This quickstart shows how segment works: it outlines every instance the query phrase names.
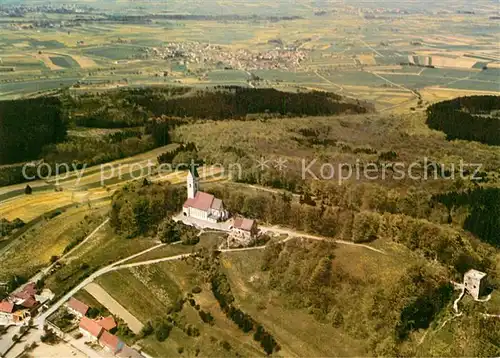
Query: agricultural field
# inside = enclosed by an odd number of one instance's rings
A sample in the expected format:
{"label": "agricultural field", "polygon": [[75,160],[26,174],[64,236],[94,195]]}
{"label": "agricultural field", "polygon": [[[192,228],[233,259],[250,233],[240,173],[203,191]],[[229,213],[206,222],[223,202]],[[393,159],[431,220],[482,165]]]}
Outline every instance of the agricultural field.
{"label": "agricultural field", "polygon": [[52,63],[56,66],[63,68],[70,68],[79,67],[78,62],[75,61],[75,60],[68,56],[51,56],[53,57],[49,57]]}
{"label": "agricultural field", "polygon": [[138,238],[134,240],[127,240],[115,234],[112,228],[106,225],[89,240],[83,245],[78,247],[61,260],[62,266],[47,278],[45,284],[49,288],[57,295],[61,294],[79,283],[82,279],[98,269],[111,263],[135,254],[159,244],[153,238]]}
{"label": "agricultural field", "polygon": [[[170,19],[158,18],[149,22],[128,24],[111,21],[89,21],[70,28],[52,27],[37,29],[27,28],[11,19],[3,26],[0,41],[0,99],[9,99],[77,85],[83,90],[115,88],[119,86],[139,86],[183,83],[194,87],[229,85],[248,86],[247,81],[251,73],[261,79],[256,87],[272,87],[289,90],[314,89],[339,93],[349,97],[370,101],[378,110],[396,112],[416,106],[420,99],[416,94],[402,101],[383,95],[383,91],[405,88],[419,91],[434,87],[498,93],[498,73],[484,69],[496,67],[500,56],[495,44],[499,42],[498,31],[488,18],[487,6],[478,7],[475,15],[449,14],[444,18],[422,13],[408,4],[410,13],[405,16],[389,14],[390,26],[385,18],[372,17],[368,6],[355,11],[350,6],[318,4],[313,6],[285,1],[269,4],[258,1],[235,5],[232,1],[213,2],[202,7],[192,3],[188,5],[194,14],[254,16],[254,18],[229,21]],[[220,46],[223,50],[237,54],[241,51],[251,51],[257,54],[281,48],[293,52],[303,51],[305,57],[292,68],[275,68],[275,62],[259,68],[254,61],[236,61],[231,65],[223,61],[210,65],[203,58],[187,60],[180,55],[165,58],[154,55],[155,51],[174,43],[182,45],[193,42]],[[121,14],[123,4],[101,4],[104,12],[94,16],[102,19],[102,14],[111,11]],[[48,14],[49,21],[75,21],[71,14]],[[258,16],[298,16],[296,18],[279,21],[261,21]],[[145,13],[158,10],[159,4],[147,1],[144,5]],[[168,11],[173,14],[180,9],[178,1],[169,2]],[[127,15],[136,11],[126,6]],[[447,11],[446,6],[433,4]]]}
{"label": "agricultural field", "polygon": [[12,275],[19,275],[25,277],[32,277],[38,269],[48,266],[52,258],[61,256],[69,243],[77,237],[83,237],[89,233],[103,221],[103,217],[109,209],[107,202],[101,202],[91,206],[83,205],[69,208],[52,218],[48,218],[44,219],[33,227],[25,232],[18,238],[13,241],[7,246],[0,249],[0,280],[4,280]]}

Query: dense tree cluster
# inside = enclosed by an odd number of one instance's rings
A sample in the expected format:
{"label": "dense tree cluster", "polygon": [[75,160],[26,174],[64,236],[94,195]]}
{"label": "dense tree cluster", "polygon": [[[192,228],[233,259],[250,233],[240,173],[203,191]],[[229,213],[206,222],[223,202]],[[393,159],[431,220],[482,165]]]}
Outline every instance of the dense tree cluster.
{"label": "dense tree cluster", "polygon": [[24,226],[25,224],[21,219],[17,218],[12,221],[10,221],[4,218],[3,218],[1,219],[0,220],[0,238],[6,236],[7,236],[13,231]]}
{"label": "dense tree cluster", "polygon": [[176,222],[170,218],[167,218],[161,222],[158,227],[158,231],[157,235],[161,242],[166,243],[171,243],[181,241],[185,245],[195,245],[199,242],[198,231],[197,229],[191,226],[186,225],[180,221]]}
{"label": "dense tree cluster", "polygon": [[36,159],[45,145],[63,141],[66,137],[66,123],[60,100],[54,97],[44,97],[40,98],[6,101],[0,101],[0,164],[4,164]]}
{"label": "dense tree cluster", "polygon": [[428,107],[427,112],[427,123],[430,128],[440,130],[446,133],[448,139],[460,139],[478,141],[486,144],[495,145],[500,145],[500,118],[494,112],[500,111],[500,96],[471,96],[469,97],[462,97],[434,104]]}
{"label": "dense tree cluster", "polygon": [[435,195],[432,199],[443,204],[448,208],[450,217],[451,218],[454,209],[463,206],[469,207],[470,212],[464,223],[464,229],[473,233],[486,242],[500,248],[500,188],[477,188],[477,189],[461,192],[452,192]]}
{"label": "dense tree cluster", "polygon": [[2,300],[9,294],[17,288],[27,282],[27,280],[25,277],[17,275],[12,275],[14,276],[10,276],[5,285],[0,286],[0,300]]}
{"label": "dense tree cluster", "polygon": [[[182,153],[186,153],[194,160],[196,156],[197,150],[197,149],[194,143],[189,143],[185,144],[180,144],[176,149],[172,151],[166,152],[158,156],[157,159],[158,163],[161,164],[165,163],[172,164],[176,158],[176,156],[178,160],[179,155]],[[189,163],[189,160],[188,162],[185,163]]]}
{"label": "dense tree cluster", "polygon": [[326,192],[322,205],[314,206],[303,204],[293,199],[291,195],[284,193],[279,195],[265,192],[242,192],[228,188],[214,188],[207,190],[222,198],[229,211],[267,223],[287,226],[305,232],[357,242],[367,242],[382,238],[400,243],[413,250],[417,250],[430,259],[435,259],[456,269],[457,275],[472,267],[486,269],[491,265],[487,248],[480,245],[471,246],[469,237],[450,228],[426,220],[429,214],[420,211],[431,205],[427,194],[424,199],[425,206],[415,207],[422,198],[418,195],[402,199],[396,206],[404,209],[403,213],[393,210],[393,214],[389,209],[396,203],[384,203],[385,194],[366,197],[360,192],[361,186],[354,186],[350,188],[342,188],[336,192]]}
{"label": "dense tree cluster", "polygon": [[85,93],[74,97],[64,96],[66,106],[68,111],[74,119],[74,124],[85,127],[108,128],[115,128],[136,127],[145,125],[148,119],[154,116],[152,104],[163,101],[170,97],[187,93],[191,89],[182,87],[167,87],[159,89],[150,88],[144,89],[137,89],[129,88],[112,91],[107,91],[104,93]]}
{"label": "dense tree cluster", "polygon": [[181,209],[183,203],[186,199],[185,189],[181,187],[176,187],[168,185],[154,184],[144,186],[139,183],[132,183],[127,185],[113,195],[112,203],[112,207],[110,215],[112,225],[116,231],[125,237],[130,238],[149,233],[156,232],[156,227],[166,216],[171,215],[177,212]]}
{"label": "dense tree cluster", "polygon": [[247,114],[264,113],[270,113],[299,116],[305,115],[312,116],[319,116],[343,113],[366,113],[367,109],[361,105],[342,102],[339,96],[330,93],[313,91],[299,93],[283,92],[273,89],[252,89],[237,87],[233,87],[215,91],[197,92],[195,96],[187,96],[172,98],[165,101],[152,102],[152,109],[156,115],[169,115],[179,117],[186,117],[214,119],[245,118]]}

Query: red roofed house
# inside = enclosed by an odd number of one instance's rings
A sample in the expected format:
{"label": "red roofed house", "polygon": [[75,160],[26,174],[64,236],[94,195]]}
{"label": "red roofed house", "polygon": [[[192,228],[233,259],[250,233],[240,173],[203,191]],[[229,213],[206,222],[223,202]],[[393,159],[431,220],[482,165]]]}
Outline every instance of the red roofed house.
{"label": "red roofed house", "polygon": [[14,311],[14,304],[11,302],[5,300],[0,302],[0,318],[3,318],[9,320],[9,321],[12,320],[12,315]]}
{"label": "red roofed house", "polygon": [[114,354],[115,354],[121,351],[124,346],[124,343],[116,336],[104,330],[99,340],[100,345],[106,350]]}
{"label": "red roofed house", "polygon": [[89,310],[89,306],[88,306],[82,302],[72,297],[71,297],[67,304],[67,307],[69,311],[75,315],[80,318],[86,315],[87,311]]}
{"label": "red roofed house", "polygon": [[183,206],[183,212],[184,216],[190,217],[214,223],[228,219],[228,213],[224,208],[222,200],[217,198],[210,194],[204,192],[198,191],[199,187],[199,176],[196,169],[193,165],[189,171],[187,177],[187,185],[188,197]]}
{"label": "red roofed house", "polygon": [[109,317],[102,318],[96,321],[99,325],[105,329],[105,330],[110,331],[115,328],[117,327],[116,323],[113,317],[111,316],[107,316]]}
{"label": "red roofed house", "polygon": [[251,238],[256,236],[258,232],[257,224],[255,220],[248,219],[244,218],[236,218],[234,221],[233,225],[231,226],[231,230],[241,236],[247,238]]}
{"label": "red roofed house", "polygon": [[[27,309],[32,313],[40,304],[35,297],[37,291],[35,283],[32,282],[27,284],[23,287],[21,291],[14,293],[9,297],[9,301],[11,301],[14,305],[23,307]],[[18,319],[22,319],[21,317],[26,317],[26,312],[18,315]]]}
{"label": "red roofed house", "polygon": [[30,317],[29,310],[25,309],[16,309],[16,303],[6,300],[0,302],[0,319],[9,323],[18,324],[23,322]]}
{"label": "red roofed house", "polygon": [[88,318],[84,316],[81,320],[79,325],[79,329],[80,331],[87,340],[94,342],[96,342],[104,331],[103,327],[100,325],[95,321]]}

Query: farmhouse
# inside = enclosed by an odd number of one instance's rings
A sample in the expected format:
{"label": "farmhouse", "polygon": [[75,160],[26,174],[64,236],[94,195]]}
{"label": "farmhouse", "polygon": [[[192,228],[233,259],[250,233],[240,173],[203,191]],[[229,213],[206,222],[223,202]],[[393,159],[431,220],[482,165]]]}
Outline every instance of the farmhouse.
{"label": "farmhouse", "polygon": [[231,227],[231,231],[237,235],[241,236],[240,237],[248,239],[256,236],[258,232],[257,224],[255,220],[253,220],[245,218],[236,218],[234,221],[233,225]]}
{"label": "farmhouse", "polygon": [[118,353],[124,347],[124,343],[116,336],[104,330],[99,340],[100,345],[106,350],[114,354]]}
{"label": "farmhouse", "polygon": [[14,304],[11,302],[5,300],[0,302],[0,319],[10,321],[12,320],[12,316],[14,311]]}
{"label": "farmhouse", "polygon": [[81,320],[79,326],[79,330],[85,338],[87,340],[93,342],[97,342],[104,330],[102,326],[100,325],[95,321],[88,318],[84,316]]}
{"label": "farmhouse", "polygon": [[189,171],[187,177],[187,191],[188,197],[183,206],[183,215],[189,217],[214,223],[228,219],[228,213],[224,208],[222,200],[214,197],[213,195],[199,191],[199,176],[196,168],[192,166]]}
{"label": "farmhouse", "polygon": [[86,315],[87,311],[89,310],[89,306],[88,306],[82,302],[72,297],[68,302],[67,305],[68,311],[73,314],[79,318],[80,318]]}
{"label": "farmhouse", "polygon": [[464,285],[466,290],[472,295],[475,300],[478,300],[480,296],[484,290],[485,286],[486,286],[484,280],[483,280],[486,275],[486,273],[473,269],[471,269],[465,273],[464,278]]}
{"label": "farmhouse", "polygon": [[28,283],[21,291],[13,294],[11,296],[9,299],[15,304],[31,310],[33,310],[40,304],[35,298],[37,291],[35,283]]}
{"label": "farmhouse", "polygon": [[29,310],[25,309],[18,309],[14,303],[8,300],[0,301],[0,322],[3,324],[1,325],[16,324],[24,323],[23,322],[30,317]]}

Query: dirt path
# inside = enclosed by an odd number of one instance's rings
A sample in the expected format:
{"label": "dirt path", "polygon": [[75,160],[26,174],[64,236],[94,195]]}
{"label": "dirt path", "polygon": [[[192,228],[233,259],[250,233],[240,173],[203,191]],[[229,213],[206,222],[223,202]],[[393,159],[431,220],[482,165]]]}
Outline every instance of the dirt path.
{"label": "dirt path", "polygon": [[102,287],[95,283],[90,283],[83,288],[90,294],[99,302],[109,310],[112,314],[117,316],[124,320],[132,331],[137,334],[142,330],[143,324],[125,308],[103,289]]}
{"label": "dirt path", "polygon": [[[299,232],[294,230],[284,229],[280,228],[276,226],[270,227],[260,226],[261,232],[272,232],[280,234],[284,234],[289,235],[287,239],[283,240],[283,243],[293,239],[302,237],[303,238],[320,241],[325,240],[330,240],[330,239],[323,237]],[[340,244],[353,246],[362,247],[381,254],[387,254],[383,251],[365,244],[361,244],[343,240],[335,239],[331,239],[331,241]],[[246,249],[253,249],[251,248],[243,248]],[[227,250],[230,251],[235,251],[233,250]]]}

